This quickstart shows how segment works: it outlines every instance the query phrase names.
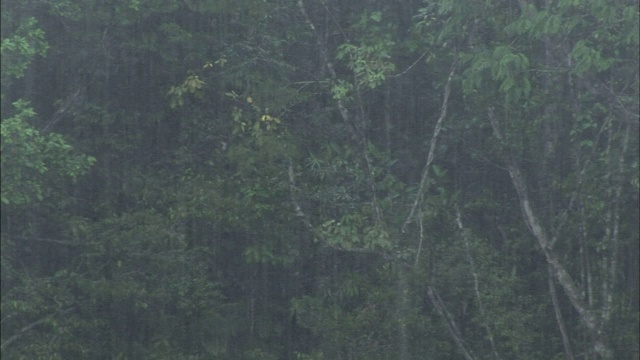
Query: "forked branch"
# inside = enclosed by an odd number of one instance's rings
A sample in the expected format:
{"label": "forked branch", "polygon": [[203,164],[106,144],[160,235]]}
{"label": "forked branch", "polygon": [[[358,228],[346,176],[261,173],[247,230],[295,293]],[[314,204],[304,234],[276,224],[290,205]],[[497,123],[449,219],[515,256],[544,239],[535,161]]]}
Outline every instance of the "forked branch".
{"label": "forked branch", "polygon": [[[605,359],[610,358],[610,351],[606,345],[603,332],[602,322],[597,319],[592,309],[585,303],[578,285],[572,278],[561,261],[556,251],[551,245],[547,229],[543,226],[532,205],[529,194],[527,183],[517,163],[512,154],[508,154],[505,158],[506,165],[513,185],[517,193],[524,220],[531,233],[537,241],[545,257],[555,276],[586,328],[590,330],[595,340],[594,349]],[[503,131],[491,107],[488,111],[488,116],[495,136],[507,146]]]}

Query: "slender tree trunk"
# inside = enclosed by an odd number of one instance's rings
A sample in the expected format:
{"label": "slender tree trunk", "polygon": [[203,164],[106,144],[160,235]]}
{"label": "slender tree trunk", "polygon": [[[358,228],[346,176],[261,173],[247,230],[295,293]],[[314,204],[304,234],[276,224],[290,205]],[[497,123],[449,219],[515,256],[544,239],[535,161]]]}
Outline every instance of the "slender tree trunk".
{"label": "slender tree trunk", "polygon": [[[595,315],[592,309],[585,303],[578,286],[572,278],[561,262],[556,250],[552,246],[547,231],[542,225],[530,201],[528,188],[524,178],[516,162],[511,154],[506,156],[506,166],[511,178],[512,183],[518,195],[521,209],[523,214],[524,220],[530,231],[538,243],[546,259],[559,283],[568,297],[572,305],[578,313],[581,321],[593,336],[594,351],[604,359],[610,359],[612,355],[610,348],[606,343],[601,321]],[[493,109],[489,109],[489,117],[495,135],[499,140],[504,141],[503,134],[496,118],[493,113]]]}
{"label": "slender tree trunk", "polygon": [[391,120],[391,85],[387,83],[385,84],[384,101],[384,125],[385,133],[384,131],[385,141],[385,150],[390,153],[391,151],[391,132],[393,127]]}
{"label": "slender tree trunk", "polygon": [[409,287],[407,283],[407,276],[401,264],[400,263],[397,267],[398,276],[397,305],[396,310],[399,324],[398,327],[398,332],[399,360],[407,360],[411,359],[409,348],[408,334],[407,329],[407,317],[410,305],[408,297],[409,295]]}
{"label": "slender tree trunk", "polygon": [[427,286],[427,294],[434,305],[438,313],[446,323],[449,334],[454,341],[458,349],[466,360],[472,360],[476,359],[472,352],[468,347],[462,337],[458,327],[452,315],[446,308],[446,307],[434,286]]}
{"label": "slender tree trunk", "polygon": [[[613,301],[613,290],[615,286],[616,273],[618,269],[619,243],[620,213],[620,201],[622,194],[624,167],[624,160],[627,151],[630,134],[630,125],[626,125],[625,132],[622,141],[621,153],[617,155],[618,159],[617,168],[611,171],[614,175],[612,180],[613,194],[611,209],[609,209],[607,229],[611,252],[608,263],[608,267],[604,269],[606,280],[603,285],[603,302],[602,321],[606,323],[610,318]],[[611,133],[610,139],[614,136]]]}
{"label": "slender tree trunk", "polygon": [[435,157],[435,152],[438,136],[442,128],[442,125],[447,113],[448,107],[448,103],[451,87],[451,83],[456,70],[456,64],[453,63],[445,87],[443,97],[443,101],[440,115],[436,123],[431,139],[429,153],[428,151],[427,161],[423,169],[418,191],[417,193],[409,214],[406,219],[402,227],[402,232],[405,232],[407,226],[413,221],[416,211],[421,203],[429,173],[431,163],[432,163]]}
{"label": "slender tree trunk", "polygon": [[474,283],[474,290],[478,306],[482,320],[483,327],[485,328],[491,347],[494,358],[497,360],[502,359],[496,349],[493,333],[487,321],[487,317],[482,299],[480,294],[479,279],[474,260],[471,253],[470,242],[462,222],[462,221],[460,212],[456,205],[456,222],[462,236],[465,246],[465,250],[469,264]]}
{"label": "slender tree trunk", "polygon": [[574,358],[569,339],[566,329],[561,310],[557,297],[554,280],[553,271],[550,265],[547,266],[548,272],[548,282],[550,294],[556,318],[561,334],[566,360],[573,360]]}

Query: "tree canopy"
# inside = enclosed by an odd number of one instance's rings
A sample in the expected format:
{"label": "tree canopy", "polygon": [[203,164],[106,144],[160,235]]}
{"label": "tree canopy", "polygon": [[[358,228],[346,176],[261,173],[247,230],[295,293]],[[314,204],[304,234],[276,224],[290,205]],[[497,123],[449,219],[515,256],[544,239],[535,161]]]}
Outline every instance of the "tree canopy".
{"label": "tree canopy", "polygon": [[596,0],[494,1],[479,2],[404,0],[234,0],[7,0],[2,2],[2,103],[1,354],[12,359],[638,359],[640,339],[639,234],[639,11],[637,2]]}

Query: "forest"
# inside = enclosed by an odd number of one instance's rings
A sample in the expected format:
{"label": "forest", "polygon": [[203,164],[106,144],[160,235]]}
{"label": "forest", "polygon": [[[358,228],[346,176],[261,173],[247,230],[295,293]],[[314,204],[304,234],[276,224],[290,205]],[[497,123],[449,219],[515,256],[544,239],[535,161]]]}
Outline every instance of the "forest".
{"label": "forest", "polygon": [[339,360],[481,360],[636,360],[640,358],[639,97],[639,5],[633,0],[3,0],[1,6],[1,356],[8,360],[128,359]]}

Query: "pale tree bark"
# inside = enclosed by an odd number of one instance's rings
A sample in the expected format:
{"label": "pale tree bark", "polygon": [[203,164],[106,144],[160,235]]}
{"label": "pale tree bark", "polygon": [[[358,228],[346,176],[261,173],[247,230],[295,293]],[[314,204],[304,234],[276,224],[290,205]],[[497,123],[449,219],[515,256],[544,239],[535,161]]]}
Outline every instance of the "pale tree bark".
{"label": "pale tree bark", "polygon": [[427,294],[434,305],[438,313],[445,321],[450,336],[454,341],[458,349],[466,360],[472,360],[476,359],[472,351],[468,348],[452,315],[447,309],[444,303],[440,297],[434,286],[427,286]]}
{"label": "pale tree bark", "polygon": [[[435,158],[435,151],[438,137],[447,114],[448,104],[452,80],[456,70],[456,63],[453,63],[445,85],[443,96],[443,102],[440,114],[438,118],[431,138],[429,151],[427,156],[427,160],[424,166],[418,190],[411,209],[401,229],[404,234],[406,228],[416,217],[419,227],[419,242],[414,263],[414,267],[418,266],[422,247],[423,247],[424,235],[421,211],[423,195],[426,189],[426,185],[431,165]],[[475,359],[473,353],[465,343],[452,315],[449,312],[434,286],[428,285],[427,292],[429,298],[434,305],[438,313],[443,319],[447,327],[450,336],[465,359],[470,360]]]}
{"label": "pale tree bark", "polygon": [[555,286],[553,270],[550,265],[547,266],[548,272],[548,284],[553,307],[556,318],[561,334],[565,356],[566,360],[574,360],[574,357],[570,342],[560,307]]}
{"label": "pale tree bark", "polygon": [[501,358],[496,348],[493,333],[488,323],[485,309],[480,292],[479,277],[471,251],[470,242],[468,238],[468,234],[462,222],[462,219],[460,211],[456,205],[456,223],[461,233],[465,246],[465,251],[470,268],[474,283],[474,290],[476,297],[476,299],[482,320],[482,324],[486,331],[490,344],[494,358],[495,359],[500,360]]}
{"label": "pale tree bark", "polygon": [[440,115],[437,121],[431,138],[429,151],[427,157],[427,161],[423,169],[418,191],[411,209],[402,227],[402,232],[406,232],[406,227],[413,221],[416,211],[421,203],[423,197],[422,196],[425,190],[426,181],[428,178],[430,168],[435,156],[435,152],[438,136],[442,128],[442,125],[447,113],[448,107],[448,101],[450,93],[453,76],[455,74],[456,66],[455,61],[452,66],[444,89],[443,100]]}
{"label": "pale tree bark", "polygon": [[[622,192],[622,175],[624,172],[624,160],[628,146],[630,134],[630,125],[626,125],[625,132],[622,141],[621,153],[618,157],[617,163],[613,162],[617,167],[610,172],[619,176],[611,176],[611,185],[614,189],[612,194],[611,205],[607,211],[606,236],[605,241],[610,244],[611,250],[611,257],[604,259],[604,267],[603,295],[602,293],[603,300],[602,321],[606,322],[610,320],[613,297],[612,293],[615,286],[616,274],[618,267],[619,245],[620,213],[620,207]],[[613,134],[609,134],[609,140],[613,139]]]}
{"label": "pale tree bark", "polygon": [[[573,307],[577,311],[582,324],[589,330],[593,337],[593,349],[602,359],[611,359],[612,353],[606,341],[601,318],[597,317],[594,310],[585,302],[580,289],[560,260],[560,256],[554,248],[547,231],[541,222],[531,203],[528,187],[524,177],[512,154],[508,154],[505,158],[506,166],[512,183],[518,195],[520,205],[525,223],[531,233],[537,241],[543,253],[548,264],[551,268],[555,277],[569,299]],[[501,127],[491,107],[488,114],[494,134],[497,139],[505,143]]]}
{"label": "pale tree bark", "polygon": [[[375,220],[379,224],[383,222],[383,215],[377,199],[377,194],[372,169],[372,164],[367,147],[366,128],[366,123],[358,124],[352,117],[343,99],[339,97],[336,101],[338,110],[343,121],[351,133],[351,136],[363,146],[363,155],[365,164],[368,171],[368,184],[372,192],[372,202]],[[411,210],[402,228],[403,232],[408,224],[416,218],[416,211],[421,206],[430,167],[434,159],[437,140],[447,113],[448,103],[452,80],[456,67],[454,62],[451,68],[444,90],[443,101],[440,115],[436,122],[435,128],[431,138],[430,147],[426,163],[423,170],[418,192]],[[450,335],[460,351],[467,360],[475,359],[468,347],[464,342],[452,315],[447,310],[441,298],[433,287],[429,286],[427,292],[437,311],[445,321]],[[336,83],[338,79],[325,42],[307,11],[303,0],[298,0],[298,6],[307,24],[315,36],[321,60],[332,81]],[[410,353],[407,330],[402,316],[400,317],[398,331],[399,352],[400,359],[410,359]],[[398,286],[399,284],[398,304],[401,314],[403,309],[409,306],[407,295],[408,289],[403,268],[399,270]],[[297,215],[302,218],[307,227],[314,228],[306,217],[297,201],[295,196],[293,196],[294,205]],[[292,194],[295,193],[295,184],[291,164],[289,168]],[[384,258],[390,261],[397,261],[385,253]],[[358,107],[362,105],[359,92],[357,95]],[[418,265],[420,250],[414,262]],[[360,107],[360,116],[364,117],[364,112]],[[422,246],[422,235],[420,239],[419,250]],[[387,121],[387,130],[391,130]],[[399,269],[404,264],[398,264]],[[416,62],[422,59],[423,55]]]}
{"label": "pale tree bark", "polygon": [[[546,104],[543,110],[545,121],[543,121],[545,144],[543,150],[543,155],[544,161],[543,168],[545,173],[550,173],[552,169],[554,157],[558,146],[558,127],[556,123],[558,119],[552,115],[556,111],[555,104]],[[555,287],[554,272],[550,264],[546,264],[548,272],[547,277],[550,297],[552,303],[557,324],[561,335],[566,360],[573,360],[574,358],[569,337],[567,333],[565,323]],[[544,50],[544,69],[550,69],[554,67],[551,57],[551,35],[545,34],[542,38]],[[559,223],[552,236],[551,245],[558,239],[558,235],[568,216],[568,209],[572,207],[569,205],[564,213],[561,214]],[[547,94],[551,93],[551,85],[552,80],[549,71],[542,74],[544,93]],[[556,207],[553,197],[550,197],[548,206],[552,209],[551,211],[555,213]],[[520,0],[523,13],[531,8],[525,6],[525,0]],[[544,8],[549,10],[550,4],[550,0],[544,0]],[[575,200],[572,198],[571,203]]]}

